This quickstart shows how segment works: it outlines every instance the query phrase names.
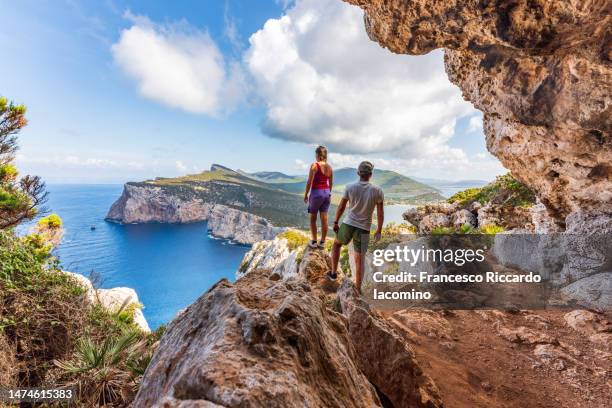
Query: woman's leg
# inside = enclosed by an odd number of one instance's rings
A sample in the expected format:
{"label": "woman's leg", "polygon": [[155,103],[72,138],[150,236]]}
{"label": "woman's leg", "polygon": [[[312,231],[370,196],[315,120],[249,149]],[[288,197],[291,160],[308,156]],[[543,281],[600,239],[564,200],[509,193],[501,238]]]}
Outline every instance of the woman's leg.
{"label": "woman's leg", "polygon": [[327,236],[328,230],[328,213],[326,212],[322,212],[320,213],[321,227],[321,242],[325,242]]}
{"label": "woman's leg", "polygon": [[316,242],[317,240],[317,214],[315,213],[311,213],[309,214],[310,218],[310,225],[311,239]]}

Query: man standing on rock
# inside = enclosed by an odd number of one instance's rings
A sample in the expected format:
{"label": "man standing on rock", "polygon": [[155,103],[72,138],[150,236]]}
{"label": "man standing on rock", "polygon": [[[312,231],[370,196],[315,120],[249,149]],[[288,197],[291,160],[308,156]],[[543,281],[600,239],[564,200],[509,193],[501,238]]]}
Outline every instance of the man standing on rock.
{"label": "man standing on rock", "polygon": [[[384,212],[383,208],[384,196],[382,189],[370,183],[374,166],[368,161],[362,161],[358,168],[359,181],[346,186],[345,191],[337,210],[333,227],[336,237],[332,249],[332,269],[327,275],[329,279],[333,280],[337,279],[337,269],[342,245],[346,245],[353,240],[354,250],[354,261],[356,268],[356,282],[357,290],[361,293],[365,255],[367,251],[373,213],[375,207],[377,211],[377,227],[375,235],[375,241],[380,240],[384,218]],[[340,227],[339,221],[346,208],[347,203],[351,203],[349,210]]]}

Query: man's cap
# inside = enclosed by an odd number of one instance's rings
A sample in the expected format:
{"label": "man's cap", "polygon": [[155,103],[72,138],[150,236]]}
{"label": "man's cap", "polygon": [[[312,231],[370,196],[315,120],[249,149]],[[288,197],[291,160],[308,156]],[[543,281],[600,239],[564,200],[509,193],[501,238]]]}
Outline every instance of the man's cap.
{"label": "man's cap", "polygon": [[374,167],[372,163],[368,161],[364,161],[360,163],[358,167],[358,173],[361,174],[372,174]]}

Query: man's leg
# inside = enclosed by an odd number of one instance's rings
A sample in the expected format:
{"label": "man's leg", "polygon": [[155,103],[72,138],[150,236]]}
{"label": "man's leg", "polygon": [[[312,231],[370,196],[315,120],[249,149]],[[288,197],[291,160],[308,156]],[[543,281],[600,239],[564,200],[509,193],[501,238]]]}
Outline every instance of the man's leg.
{"label": "man's leg", "polygon": [[361,293],[361,288],[363,276],[363,256],[361,252],[355,250],[354,253],[354,258],[356,269],[356,275],[355,284],[360,295]]}
{"label": "man's leg", "polygon": [[310,227],[311,237],[312,241],[317,241],[317,214],[315,213],[311,213],[309,214],[310,218]]}
{"label": "man's leg", "polygon": [[333,244],[331,254],[331,259],[332,263],[331,268],[332,275],[336,274],[338,266],[341,248],[343,244],[336,239]]}
{"label": "man's leg", "polygon": [[355,282],[357,289],[360,295],[362,293],[361,289],[363,278],[364,271],[365,255],[367,251],[369,242],[369,231],[359,229],[355,229],[353,236],[354,256],[353,258],[355,263],[356,273]]}
{"label": "man's leg", "polygon": [[328,213],[326,212],[322,212],[320,213],[321,225],[321,241],[324,243],[326,239],[328,231]]}

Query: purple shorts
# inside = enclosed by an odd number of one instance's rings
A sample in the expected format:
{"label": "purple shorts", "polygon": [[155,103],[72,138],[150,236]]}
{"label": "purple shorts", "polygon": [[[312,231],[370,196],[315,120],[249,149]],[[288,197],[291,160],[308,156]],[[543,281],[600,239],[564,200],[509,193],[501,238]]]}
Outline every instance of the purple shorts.
{"label": "purple shorts", "polygon": [[308,213],[315,214],[319,212],[323,213],[327,213],[329,209],[331,200],[331,193],[329,189],[312,189],[310,194],[308,206]]}

